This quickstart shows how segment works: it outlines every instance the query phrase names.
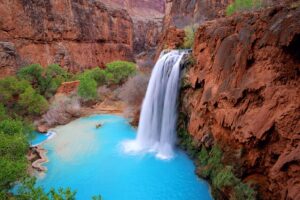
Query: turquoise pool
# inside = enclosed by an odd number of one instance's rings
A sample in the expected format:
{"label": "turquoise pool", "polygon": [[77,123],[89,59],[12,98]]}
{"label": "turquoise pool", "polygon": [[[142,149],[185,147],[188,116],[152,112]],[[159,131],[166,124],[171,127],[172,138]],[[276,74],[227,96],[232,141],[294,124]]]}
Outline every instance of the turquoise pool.
{"label": "turquoise pool", "polygon": [[[87,200],[96,195],[101,194],[104,200],[211,200],[208,184],[197,177],[194,172],[195,168],[192,161],[188,158],[184,152],[178,150],[175,157],[170,160],[159,160],[155,156],[150,154],[140,155],[128,155],[122,152],[121,144],[124,140],[135,139],[136,130],[129,125],[126,119],[118,116],[108,115],[96,115],[90,117],[78,119],[64,126],[55,128],[56,136],[44,143],[42,146],[48,150],[48,154],[49,162],[44,165],[49,169],[44,175],[38,178],[38,185],[42,186],[46,189],[64,187],[70,187],[77,190],[77,199],[82,200]],[[102,127],[97,130],[95,126],[99,123],[103,123]]]}
{"label": "turquoise pool", "polygon": [[49,139],[51,139],[55,134],[55,132],[51,132],[51,131],[45,134],[37,132],[38,131],[33,131],[32,134],[33,139],[30,140],[30,146],[32,146],[32,147],[40,145]]}

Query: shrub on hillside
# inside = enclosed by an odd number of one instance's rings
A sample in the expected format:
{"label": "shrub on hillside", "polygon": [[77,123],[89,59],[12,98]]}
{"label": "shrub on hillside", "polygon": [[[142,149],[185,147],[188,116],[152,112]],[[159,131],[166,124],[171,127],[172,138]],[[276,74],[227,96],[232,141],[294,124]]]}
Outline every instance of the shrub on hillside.
{"label": "shrub on hillside", "polygon": [[125,82],[129,77],[135,75],[136,71],[136,68],[135,63],[123,61],[116,61],[106,64],[106,68],[105,70],[108,83],[113,84],[121,84]]}
{"label": "shrub on hillside", "polygon": [[0,79],[0,102],[4,104],[3,105],[7,106],[12,105],[15,101],[16,97],[17,97],[22,93],[24,92],[26,88],[31,87],[29,83],[25,80],[19,80],[15,77],[7,77],[3,79]]}
{"label": "shrub on hillside", "polygon": [[31,83],[32,87],[38,90],[38,92],[42,92],[41,91],[44,86],[43,72],[44,70],[42,66],[38,64],[33,64],[28,66],[27,66],[20,69],[17,73],[18,78],[29,81]]}
{"label": "shrub on hillside", "polygon": [[59,65],[55,64],[50,65],[46,68],[44,68],[40,65],[38,64],[34,64],[32,65],[26,66],[20,69],[17,74],[19,79],[23,79],[29,81],[33,88],[37,90],[40,94],[45,96],[46,97],[50,97],[54,94],[61,83],[67,80],[68,80],[70,75],[62,68]]}
{"label": "shrub on hillside", "polygon": [[28,144],[26,135],[24,133],[24,129],[21,121],[6,119],[0,122],[0,182],[0,199],[7,199],[6,195],[10,188],[13,183],[20,179],[24,178],[27,174],[27,163],[26,154],[28,150]]}
{"label": "shrub on hillside", "polygon": [[197,27],[196,25],[191,25],[186,27],[185,26],[184,32],[185,30],[185,36],[183,46],[184,49],[189,49],[193,48],[195,36],[196,31]]}
{"label": "shrub on hillside", "polygon": [[51,64],[53,65],[49,65],[45,70],[44,79],[45,84],[44,85],[43,91],[45,96],[47,97],[51,97],[56,91],[61,84],[61,83],[66,81],[70,78],[70,74],[58,65],[56,64]]}
{"label": "shrub on hillside", "polygon": [[86,69],[83,73],[79,74],[78,78],[79,80],[85,77],[88,77],[96,81],[97,82],[97,86],[101,86],[105,84],[106,84],[107,78],[106,79],[106,74],[105,70],[101,69],[98,67],[95,68],[87,70]]}
{"label": "shrub on hillside", "polygon": [[23,128],[23,124],[22,122],[18,120],[15,120],[9,119],[8,118],[3,120],[0,123],[0,131],[6,134],[11,135],[22,134],[24,132]]}
{"label": "shrub on hillside", "polygon": [[141,105],[145,95],[147,88],[149,80],[149,75],[144,74],[140,73],[133,77],[129,78],[127,82],[123,85],[121,89],[121,93],[119,95],[120,98],[124,101],[133,106],[137,106]]}
{"label": "shrub on hillside", "polygon": [[38,94],[26,80],[18,80],[17,78],[13,77],[6,77],[8,78],[1,79],[0,82],[0,103],[2,103],[7,109],[11,110],[12,113],[16,113],[21,115],[28,114],[32,114],[34,115],[43,113],[47,108],[48,103],[47,102],[44,97]]}
{"label": "shrub on hillside", "polygon": [[0,104],[0,120],[5,120],[3,119],[7,118],[6,110],[3,104],[1,102]]}
{"label": "shrub on hillside", "polygon": [[85,75],[80,80],[80,84],[78,88],[78,95],[81,97],[85,100],[93,100],[97,98],[97,83],[94,79],[89,76]]}
{"label": "shrub on hillside", "polygon": [[19,100],[18,101],[18,105],[24,110],[24,114],[29,114],[36,115],[44,113],[48,108],[48,103],[46,99],[42,96],[38,94],[35,90],[30,87],[29,87],[23,92],[25,93],[20,94]]}
{"label": "shrub on hillside", "polygon": [[262,5],[262,0],[235,0],[234,2],[227,6],[226,11],[226,15],[230,16],[231,15],[237,12],[243,11],[245,10],[249,10],[261,7]]}

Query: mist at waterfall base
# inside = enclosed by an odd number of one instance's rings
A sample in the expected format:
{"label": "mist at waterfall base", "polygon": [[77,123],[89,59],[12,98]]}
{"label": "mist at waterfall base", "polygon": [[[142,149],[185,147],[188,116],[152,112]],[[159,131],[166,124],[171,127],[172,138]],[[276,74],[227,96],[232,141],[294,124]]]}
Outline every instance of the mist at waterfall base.
{"label": "mist at waterfall base", "polygon": [[134,154],[148,152],[154,152],[159,159],[171,159],[174,155],[174,148],[176,140],[177,103],[177,99],[179,87],[180,75],[180,64],[183,57],[187,52],[183,50],[174,50],[166,54],[162,53],[153,70],[151,76],[144,101],[142,107],[139,124],[137,138],[131,141],[125,141],[123,145],[125,152]]}
{"label": "mist at waterfall base", "polygon": [[[184,152],[177,150],[175,156],[170,160],[165,160],[157,159],[154,154],[132,155],[124,153],[122,147],[122,141],[135,138],[137,132],[130,125],[126,119],[122,117],[110,115],[96,115],[76,120],[66,125],[55,128],[56,135],[51,140],[47,140],[42,146],[48,151],[47,156],[49,160],[45,165],[48,169],[46,172],[38,177],[37,184],[48,190],[52,187],[57,188],[63,187],[64,188],[69,187],[77,191],[76,200],[88,200],[95,195],[102,195],[104,200],[207,200],[211,200],[208,184],[197,177],[194,172],[195,168],[193,163]],[[94,126],[99,123],[104,125],[98,129]]]}

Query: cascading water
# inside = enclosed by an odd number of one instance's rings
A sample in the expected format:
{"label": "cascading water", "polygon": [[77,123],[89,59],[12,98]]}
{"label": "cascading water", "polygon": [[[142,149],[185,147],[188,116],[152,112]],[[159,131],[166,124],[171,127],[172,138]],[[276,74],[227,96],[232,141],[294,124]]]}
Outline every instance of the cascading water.
{"label": "cascading water", "polygon": [[172,158],[176,139],[177,103],[177,99],[179,87],[180,71],[180,64],[183,57],[186,53],[186,51],[174,50],[165,54],[162,53],[153,70],[142,107],[136,141],[126,141],[124,145],[126,152],[138,152],[145,151],[156,152],[157,157],[164,159]]}

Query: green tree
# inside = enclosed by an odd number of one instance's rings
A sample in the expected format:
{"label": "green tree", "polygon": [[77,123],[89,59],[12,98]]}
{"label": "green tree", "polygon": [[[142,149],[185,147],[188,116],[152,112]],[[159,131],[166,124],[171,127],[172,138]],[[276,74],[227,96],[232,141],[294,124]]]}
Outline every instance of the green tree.
{"label": "green tree", "polygon": [[107,79],[106,75],[106,71],[105,70],[98,68],[100,67],[96,67],[94,68],[89,70],[85,70],[82,74],[80,74],[78,79],[80,80],[81,79],[85,77],[88,77],[95,80],[97,82],[97,86],[101,86],[105,84],[106,84],[106,79]]}
{"label": "green tree", "polygon": [[18,95],[25,91],[26,88],[31,87],[29,83],[25,80],[19,80],[15,77],[7,77],[3,79],[0,79],[0,102],[4,105],[9,105],[14,102],[15,98],[19,96]]}
{"label": "green tree", "polygon": [[7,118],[6,110],[3,104],[1,102],[0,104],[0,120],[5,120],[3,119]]}
{"label": "green tree", "polygon": [[121,84],[125,82],[129,77],[135,75],[136,73],[136,68],[135,63],[123,61],[116,61],[106,64],[106,68],[105,70],[107,79],[109,83],[114,84]]}
{"label": "green tree", "polygon": [[78,92],[79,96],[83,98],[85,100],[92,100],[97,98],[97,85],[96,81],[89,76],[85,75],[87,76],[83,76],[80,80],[80,84],[78,88]]}
{"label": "green tree", "polygon": [[195,34],[197,27],[196,25],[192,25],[185,27],[184,32],[185,30],[185,35],[184,39],[183,48],[188,49],[189,49],[193,48],[195,36]]}
{"label": "green tree", "polygon": [[42,95],[45,90],[46,85],[45,80],[43,76],[44,70],[42,66],[38,64],[31,64],[33,65],[26,66],[20,69],[17,73],[18,78],[29,81],[34,89],[36,89]]}
{"label": "green tree", "polygon": [[51,97],[56,91],[61,84],[63,82],[68,80],[70,76],[70,74],[65,70],[58,65],[56,64],[51,64],[53,65],[49,65],[45,70],[44,81],[44,95],[47,97]]}
{"label": "green tree", "polygon": [[15,196],[17,200],[75,200],[76,192],[77,191],[73,191],[69,188],[65,188],[67,189],[60,188],[56,190],[52,188],[49,192],[47,192],[41,187],[36,187],[35,184],[36,181],[35,178],[26,178],[22,183],[19,188],[16,195]]}
{"label": "green tree", "polygon": [[3,119],[5,120],[0,121],[0,131],[6,134],[11,135],[22,134],[24,131],[23,123],[21,121],[17,120],[7,119]]}
{"label": "green tree", "polygon": [[37,90],[40,94],[45,96],[46,97],[50,97],[54,94],[61,83],[67,80],[70,76],[65,70],[58,65],[56,64],[49,65],[47,68],[43,68],[41,65],[37,64],[33,64],[22,68],[19,70],[17,74],[20,79],[28,80],[31,84],[33,88]]}
{"label": "green tree", "polygon": [[46,99],[42,96],[38,94],[35,90],[29,87],[21,94],[19,100],[18,99],[18,104],[21,108],[25,110],[25,114],[34,114],[32,115],[40,114],[44,113],[48,108],[48,103]]}
{"label": "green tree", "polygon": [[[28,148],[28,143],[26,138],[24,134],[16,132],[12,134],[10,127],[4,127],[6,126],[10,126],[9,123],[3,123],[0,128],[0,186],[0,199],[1,195],[5,195],[8,191],[14,182],[23,178],[27,175],[27,162],[26,155]],[[2,131],[7,131],[8,130],[8,134]]]}

